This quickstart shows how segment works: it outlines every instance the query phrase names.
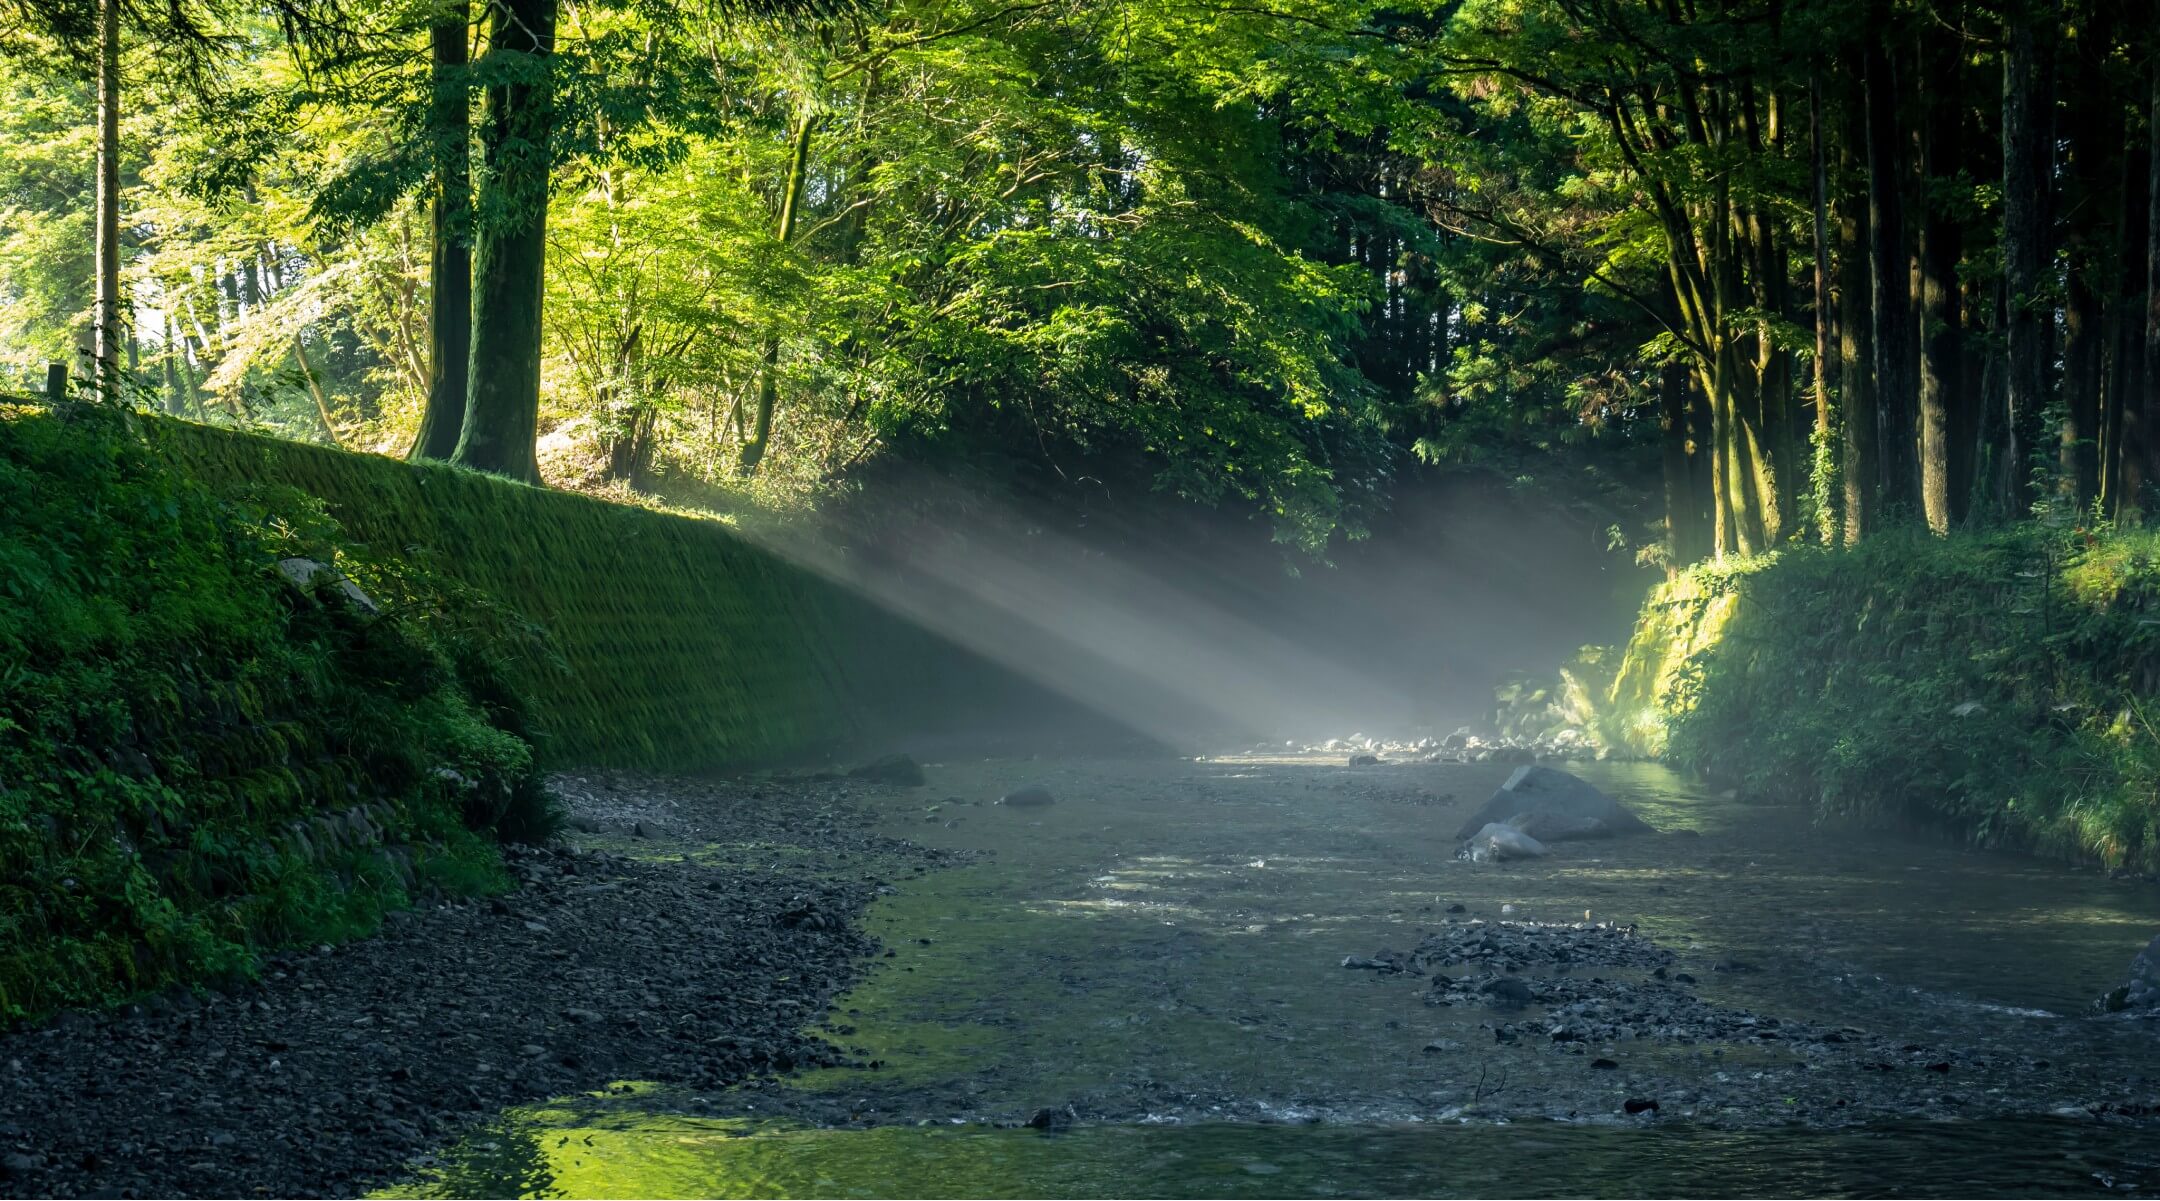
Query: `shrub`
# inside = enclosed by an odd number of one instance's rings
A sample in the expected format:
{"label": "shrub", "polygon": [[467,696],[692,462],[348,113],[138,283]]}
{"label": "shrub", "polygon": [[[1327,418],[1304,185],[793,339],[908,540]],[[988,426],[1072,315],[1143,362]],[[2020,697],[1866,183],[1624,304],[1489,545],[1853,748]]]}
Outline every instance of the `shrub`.
{"label": "shrub", "polygon": [[1647,607],[1615,696],[1655,696],[1654,736],[1667,737],[1670,760],[1731,781],[1750,795],[1807,800],[1835,817],[1945,828],[1984,843],[2151,866],[2160,862],[2160,741],[2148,716],[2160,672],[2160,534],[2102,529],[2068,531],[2035,525],[1937,539],[1918,532],[1880,536],[1846,551],[1797,546],[1748,562],[1701,566],[1659,592]]}

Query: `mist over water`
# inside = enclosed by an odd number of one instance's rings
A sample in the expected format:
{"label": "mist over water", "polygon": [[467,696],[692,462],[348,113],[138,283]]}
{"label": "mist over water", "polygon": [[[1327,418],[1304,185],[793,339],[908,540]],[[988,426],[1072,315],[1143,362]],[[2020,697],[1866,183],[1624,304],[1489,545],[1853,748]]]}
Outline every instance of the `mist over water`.
{"label": "mist over water", "polygon": [[762,545],[1095,712],[1172,745],[1206,748],[1254,740],[1309,742],[1357,730],[1388,738],[1442,732],[1489,712],[1494,682],[1511,671],[1550,672],[1586,642],[1622,640],[1646,579],[1594,524],[1535,493],[1517,493],[1484,476],[1433,477],[1409,487],[1364,539],[1336,544],[1322,561],[1268,541],[1254,524],[1164,502],[1145,516],[1051,524],[1019,506],[968,495],[933,477],[914,475],[905,484],[922,504],[869,526],[746,530]]}

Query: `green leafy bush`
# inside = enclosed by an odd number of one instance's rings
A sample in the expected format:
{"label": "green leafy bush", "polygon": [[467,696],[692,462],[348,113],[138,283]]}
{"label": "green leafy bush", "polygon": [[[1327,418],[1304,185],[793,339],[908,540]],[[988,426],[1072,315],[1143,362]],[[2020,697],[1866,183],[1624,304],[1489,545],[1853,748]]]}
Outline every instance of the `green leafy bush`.
{"label": "green leafy bush", "polygon": [[2160,740],[2152,723],[2153,697],[2160,684],[2160,533],[2025,527],[1939,539],[1919,533],[1882,536],[1847,550],[1795,547],[1748,562],[1704,565],[1660,591],[1646,609],[1615,695],[1655,694],[1669,759],[1731,781],[1749,795],[1812,801],[1831,816],[1948,829],[1988,844],[2147,866],[2160,865]]}
{"label": "green leafy bush", "polygon": [[419,891],[491,889],[501,872],[487,833],[542,837],[555,819],[536,770],[524,707],[497,667],[537,636],[505,611],[402,560],[377,559],[346,545],[319,503],[292,489],[256,487],[225,497],[173,469],[125,414],[82,408],[55,415],[0,414],[0,1022],[185,982],[244,976],[262,946],[356,935]]}

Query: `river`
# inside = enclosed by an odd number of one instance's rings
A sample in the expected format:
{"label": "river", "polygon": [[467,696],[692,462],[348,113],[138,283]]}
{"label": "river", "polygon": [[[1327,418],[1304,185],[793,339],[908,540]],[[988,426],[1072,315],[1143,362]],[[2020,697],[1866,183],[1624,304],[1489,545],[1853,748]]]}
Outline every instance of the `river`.
{"label": "river", "polygon": [[[1496,866],[1454,859],[1456,828],[1511,770],[1495,764],[1342,765],[1339,759],[1284,753],[1169,759],[966,760],[931,764],[929,787],[873,793],[876,820],[890,833],[976,855],[970,865],[899,879],[867,918],[892,953],[828,1017],[830,1036],[862,1062],[699,1097],[626,1081],[612,1091],[509,1112],[384,1195],[678,1196],[2145,1195],[2160,1192],[2160,1023],[2093,1017],[2086,1009],[2160,925],[2160,888],[2023,857],[1816,827],[1803,812],[1720,797],[1654,765],[1587,765],[1576,769],[1630,804],[1661,834],[1560,846],[1551,858]],[[1424,976],[1344,969],[1343,958],[1412,948],[1425,930],[1470,923],[1581,923],[1632,928],[1690,976],[1689,996],[1766,1032],[1734,1039],[1550,1043],[1494,1027],[1544,1017],[1433,1003]],[[1041,809],[991,804],[1005,790],[1033,781],[1059,798]]]}

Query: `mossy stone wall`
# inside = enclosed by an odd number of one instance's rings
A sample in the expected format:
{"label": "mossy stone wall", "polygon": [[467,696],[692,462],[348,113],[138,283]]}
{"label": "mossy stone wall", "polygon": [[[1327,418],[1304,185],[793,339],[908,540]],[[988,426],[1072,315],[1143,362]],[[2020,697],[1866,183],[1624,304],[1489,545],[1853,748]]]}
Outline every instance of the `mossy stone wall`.
{"label": "mossy stone wall", "polygon": [[153,435],[188,470],[216,486],[254,483],[292,486],[322,499],[350,537],[376,551],[422,556],[434,569],[501,601],[547,629],[562,662],[514,664],[513,673],[543,716],[543,756],[555,764],[674,771],[716,770],[853,750],[877,741],[962,728],[974,717],[1011,713],[1017,705],[1062,706],[1029,683],[747,541],[721,523],[664,514],[450,469],[160,419]]}

